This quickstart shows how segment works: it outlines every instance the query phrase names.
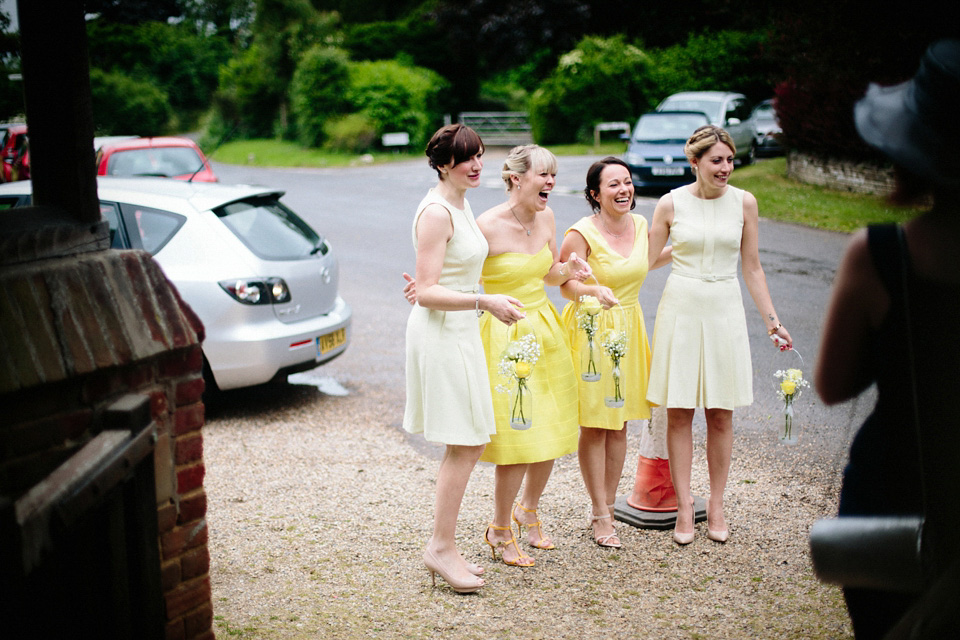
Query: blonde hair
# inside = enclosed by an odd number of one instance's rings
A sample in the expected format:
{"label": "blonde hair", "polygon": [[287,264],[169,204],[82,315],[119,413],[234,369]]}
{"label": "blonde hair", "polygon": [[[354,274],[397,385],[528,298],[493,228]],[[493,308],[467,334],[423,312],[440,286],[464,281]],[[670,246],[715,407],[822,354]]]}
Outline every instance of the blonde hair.
{"label": "blonde hair", "polygon": [[694,158],[698,159],[709,149],[717,143],[721,142],[730,148],[733,154],[736,155],[736,148],[732,138],[728,132],[722,128],[715,125],[703,125],[694,131],[686,143],[684,148],[684,152],[688,160],[692,162]]}
{"label": "blonde hair", "polygon": [[505,160],[501,173],[501,176],[506,186],[506,190],[509,194],[513,187],[512,176],[521,176],[531,170],[541,169],[553,174],[557,172],[558,163],[554,154],[547,149],[534,144],[513,147]]}

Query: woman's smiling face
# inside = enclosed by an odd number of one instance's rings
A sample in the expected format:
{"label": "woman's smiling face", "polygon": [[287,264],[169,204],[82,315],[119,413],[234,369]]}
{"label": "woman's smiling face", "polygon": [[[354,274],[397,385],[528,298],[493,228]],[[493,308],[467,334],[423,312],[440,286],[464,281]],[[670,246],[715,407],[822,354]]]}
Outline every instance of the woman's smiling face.
{"label": "woman's smiling face", "polygon": [[450,181],[451,185],[460,189],[473,188],[479,186],[480,182],[480,176],[483,166],[482,156],[483,154],[483,149],[468,159],[454,166],[452,158],[451,162],[443,166],[446,170],[446,179]]}
{"label": "woman's smiling face", "polygon": [[538,211],[544,210],[547,206],[549,195],[556,183],[556,175],[541,167],[535,167],[518,177],[518,181],[514,183],[520,201]]}
{"label": "woman's smiling face", "polygon": [[734,155],[730,147],[722,142],[717,142],[701,155],[693,164],[700,178],[709,185],[719,188],[725,187],[734,167]]}
{"label": "woman's smiling face", "polygon": [[594,197],[599,202],[601,209],[615,215],[630,212],[634,199],[634,188],[629,170],[621,165],[617,164],[609,164],[601,171],[599,183],[599,193],[595,193]]}

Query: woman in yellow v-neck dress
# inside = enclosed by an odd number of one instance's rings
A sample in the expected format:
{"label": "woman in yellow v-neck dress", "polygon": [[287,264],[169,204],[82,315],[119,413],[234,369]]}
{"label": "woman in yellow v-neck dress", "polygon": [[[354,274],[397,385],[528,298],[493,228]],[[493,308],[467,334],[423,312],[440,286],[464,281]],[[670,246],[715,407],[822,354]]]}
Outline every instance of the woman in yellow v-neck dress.
{"label": "woman in yellow v-neck dress", "polygon": [[[562,318],[570,337],[575,361],[579,363],[581,350],[588,337],[578,328],[577,309],[580,296],[594,296],[604,308],[614,310],[601,314],[596,336],[598,342],[618,321],[626,336],[626,351],[619,363],[623,406],[609,406],[605,399],[611,371],[601,371],[601,378],[593,382],[579,378],[579,460],[582,476],[592,504],[590,520],[595,540],[599,546],[621,547],[612,522],[613,506],[626,454],[626,421],[651,418],[646,395],[651,354],[642,311],[638,301],[639,291],[648,271],[648,236],[646,219],[630,212],[635,206],[634,191],[628,167],[618,158],[608,157],[591,165],[587,175],[585,195],[594,213],[581,219],[567,230],[561,249],[561,258],[575,253],[585,257],[597,282],[569,282],[563,286],[563,295],[571,301],[564,309]],[[668,248],[653,267],[668,263]],[[599,358],[609,359],[607,353],[600,349]]]}

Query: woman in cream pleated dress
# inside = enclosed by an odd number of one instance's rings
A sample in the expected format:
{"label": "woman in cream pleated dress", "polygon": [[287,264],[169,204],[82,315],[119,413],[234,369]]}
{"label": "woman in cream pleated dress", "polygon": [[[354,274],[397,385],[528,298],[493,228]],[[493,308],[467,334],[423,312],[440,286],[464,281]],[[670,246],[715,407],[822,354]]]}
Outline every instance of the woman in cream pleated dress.
{"label": "woman in cream pleated dress", "polygon": [[735,146],[727,131],[709,124],[694,131],[684,150],[696,174],[695,183],[672,190],[658,201],[651,225],[649,255],[657,256],[669,237],[673,244],[672,269],[664,288],[655,322],[648,402],[667,408],[667,441],[671,473],[679,504],[673,540],[682,546],[694,540],[694,512],[690,486],[692,458],[692,419],[696,408],[703,407],[707,426],[706,443],[710,493],[707,505],[708,539],[724,543],[729,535],[723,511],[723,496],[730,465],[733,436],[733,408],[752,403],[752,369],[744,309],[737,274],[738,260],[742,260],[743,278],[755,304],[764,319],[769,335],[792,349],[792,339],[777,317],[758,255],[758,206],[754,195],[727,184],[733,169]]}
{"label": "woman in cream pleated dress", "polygon": [[[590,521],[596,543],[602,547],[621,547],[613,525],[613,508],[626,454],[626,421],[651,418],[646,398],[650,352],[643,316],[638,297],[650,264],[661,266],[669,260],[669,248],[651,264],[648,255],[648,234],[646,219],[630,211],[635,207],[634,190],[629,169],[623,161],[609,156],[589,167],[586,179],[585,196],[594,213],[581,219],[566,231],[561,250],[561,261],[575,254],[586,258],[594,277],[586,282],[572,281],[562,285],[563,296],[572,301],[564,308],[562,319],[570,337],[574,361],[578,363],[586,335],[578,326],[576,315],[578,300],[583,296],[594,296],[604,308],[613,310],[601,315],[598,339],[619,320],[626,335],[626,355],[620,360],[620,375],[624,398],[623,407],[610,407],[605,401],[610,372],[602,372],[600,381],[587,381],[578,375],[579,417],[580,431],[578,449],[580,469],[591,503]],[[608,358],[602,351],[599,357]]]}
{"label": "woman in cream pleated dress", "polygon": [[495,429],[490,385],[476,316],[486,310],[508,325],[524,317],[518,300],[505,295],[480,294],[478,283],[488,247],[465,198],[466,189],[479,186],[482,165],[483,142],[473,130],[458,124],[439,129],[429,141],[426,151],[430,165],[437,171],[439,182],[420,203],[412,226],[416,254],[417,301],[408,319],[406,338],[406,402],[403,425],[409,433],[423,433],[426,440],[447,445],[437,475],[433,533],[423,553],[423,560],[433,580],[438,572],[456,592],[474,592],[483,586],[482,568],[466,562],[456,548],[455,532],[459,510],[469,476]]}
{"label": "woman in cream pleated dress", "polygon": [[[512,148],[501,170],[509,200],[479,215],[477,222],[489,245],[489,254],[483,266],[482,279],[484,293],[509,295],[522,301],[525,319],[509,327],[486,314],[481,320],[480,331],[486,354],[489,376],[491,381],[496,430],[480,459],[496,464],[494,518],[483,537],[495,555],[499,548],[503,562],[515,566],[532,566],[535,560],[521,551],[512,530],[511,520],[527,530],[527,543],[538,549],[553,549],[555,545],[544,532],[538,515],[539,501],[552,470],[555,459],[576,451],[578,435],[577,380],[567,338],[556,310],[546,296],[545,285],[558,286],[571,279],[583,279],[591,274],[586,264],[574,255],[560,263],[553,212],[547,203],[556,178],[557,160],[551,152],[534,144]],[[524,383],[533,399],[529,428],[515,429],[511,424],[513,398],[506,390],[519,382],[500,373],[501,356],[509,343],[532,331],[541,351]],[[520,501],[515,502],[522,483],[523,491]]]}

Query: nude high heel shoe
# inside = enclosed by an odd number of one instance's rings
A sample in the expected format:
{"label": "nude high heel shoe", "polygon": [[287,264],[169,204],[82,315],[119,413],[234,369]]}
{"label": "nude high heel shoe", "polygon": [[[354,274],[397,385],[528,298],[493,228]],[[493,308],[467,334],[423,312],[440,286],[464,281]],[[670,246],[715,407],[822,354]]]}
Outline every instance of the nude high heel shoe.
{"label": "nude high heel shoe", "polygon": [[[693,542],[695,538],[695,530],[688,533],[677,532],[675,527],[673,534],[673,539],[675,543],[682,546],[687,545]],[[695,506],[691,504],[691,508],[693,512],[693,523],[695,528],[696,518]]]}
{"label": "nude high heel shoe", "polygon": [[423,561],[430,574],[433,587],[436,587],[435,574],[439,573],[440,575],[455,592],[463,594],[476,592],[484,586],[484,581],[480,578],[476,577],[472,580],[461,582],[454,580],[450,575],[449,571],[431,551],[428,549],[423,552]]}
{"label": "nude high heel shoe", "polygon": [[[594,538],[597,545],[603,547],[620,549],[622,545],[615,531],[613,533],[605,535],[596,535],[594,530]],[[597,516],[591,513],[589,525],[593,529],[593,523],[599,520],[610,519],[611,515],[609,513],[605,515]]]}

